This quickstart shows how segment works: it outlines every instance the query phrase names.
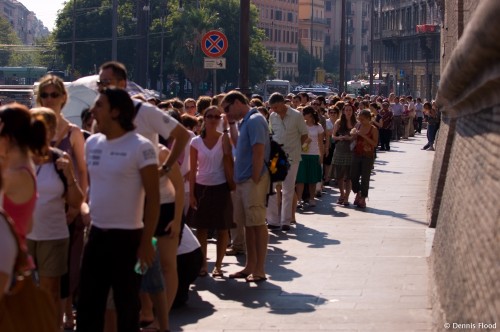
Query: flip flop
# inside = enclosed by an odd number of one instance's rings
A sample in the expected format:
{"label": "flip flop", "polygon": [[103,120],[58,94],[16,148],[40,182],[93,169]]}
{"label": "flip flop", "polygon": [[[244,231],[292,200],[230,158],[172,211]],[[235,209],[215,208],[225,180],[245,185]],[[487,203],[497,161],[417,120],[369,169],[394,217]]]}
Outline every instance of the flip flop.
{"label": "flip flop", "polygon": [[267,278],[266,277],[251,275],[250,275],[246,278],[246,282],[250,282],[259,283],[267,280]]}
{"label": "flip flop", "polygon": [[222,278],[223,276],[223,271],[215,268],[214,269],[212,272],[212,277],[215,278],[219,277]]}
{"label": "flip flop", "polygon": [[245,279],[250,275],[242,272],[237,272],[233,274],[231,274],[230,273],[229,278],[234,279]]}

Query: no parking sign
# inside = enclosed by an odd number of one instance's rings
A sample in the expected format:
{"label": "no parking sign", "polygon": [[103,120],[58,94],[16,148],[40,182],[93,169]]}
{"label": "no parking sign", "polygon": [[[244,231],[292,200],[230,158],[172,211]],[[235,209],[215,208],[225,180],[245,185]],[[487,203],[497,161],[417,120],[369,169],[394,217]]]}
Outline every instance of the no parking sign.
{"label": "no parking sign", "polygon": [[204,35],[201,42],[201,47],[203,52],[209,57],[215,57],[213,58],[221,57],[227,50],[228,46],[228,42],[227,38],[224,33],[217,30],[211,30]]}

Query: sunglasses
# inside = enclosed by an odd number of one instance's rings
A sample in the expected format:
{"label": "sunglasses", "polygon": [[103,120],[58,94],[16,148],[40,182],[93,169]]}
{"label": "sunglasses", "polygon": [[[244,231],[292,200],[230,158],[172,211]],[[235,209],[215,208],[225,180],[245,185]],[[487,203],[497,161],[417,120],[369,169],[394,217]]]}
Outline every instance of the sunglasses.
{"label": "sunglasses", "polygon": [[112,80],[107,79],[103,79],[103,80],[98,79],[96,82],[97,85],[100,86],[109,86],[111,84]]}
{"label": "sunglasses", "polygon": [[216,120],[220,120],[222,118],[221,115],[206,115],[205,118],[210,120],[214,119]]}
{"label": "sunglasses", "polygon": [[61,96],[61,94],[56,92],[51,92],[53,93],[41,93],[40,96],[42,99],[45,99],[49,97],[49,96],[53,99],[57,98]]}

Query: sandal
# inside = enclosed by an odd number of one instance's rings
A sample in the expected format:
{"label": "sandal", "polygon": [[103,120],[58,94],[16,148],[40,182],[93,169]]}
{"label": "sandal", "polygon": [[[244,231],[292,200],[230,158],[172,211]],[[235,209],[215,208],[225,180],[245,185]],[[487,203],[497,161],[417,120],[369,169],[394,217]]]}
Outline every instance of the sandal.
{"label": "sandal", "polygon": [[212,277],[215,278],[222,278],[223,276],[223,271],[219,269],[215,268],[214,269],[212,272]]}
{"label": "sandal", "polygon": [[344,204],[344,200],[342,196],[338,198],[340,199],[337,200],[337,204],[339,205],[343,205]]}
{"label": "sandal", "polygon": [[250,282],[259,283],[267,280],[267,278],[265,277],[255,275],[251,274],[246,278],[246,282]]}
{"label": "sandal", "polygon": [[242,272],[237,272],[233,274],[231,274],[230,273],[229,278],[234,279],[245,279],[250,275]]}
{"label": "sandal", "polygon": [[358,205],[360,201],[361,197],[360,193],[358,192],[356,195],[355,199],[353,203],[354,205]]}

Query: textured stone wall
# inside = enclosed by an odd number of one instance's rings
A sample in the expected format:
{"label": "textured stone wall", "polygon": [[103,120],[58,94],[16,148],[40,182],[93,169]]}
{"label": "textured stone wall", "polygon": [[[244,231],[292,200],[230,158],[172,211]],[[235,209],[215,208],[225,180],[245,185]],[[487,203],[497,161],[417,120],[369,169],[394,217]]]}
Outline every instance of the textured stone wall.
{"label": "textured stone wall", "polygon": [[442,78],[437,101],[444,116],[436,145],[436,152],[431,179],[429,207],[431,226],[436,227],[431,258],[431,266],[434,301],[433,306],[436,322],[436,331],[447,331],[444,324],[470,324],[460,326],[461,331],[490,330],[479,325],[496,323],[496,329],[500,329],[500,147],[500,23],[497,16],[500,12],[500,1],[496,0],[445,0],[442,57]]}

